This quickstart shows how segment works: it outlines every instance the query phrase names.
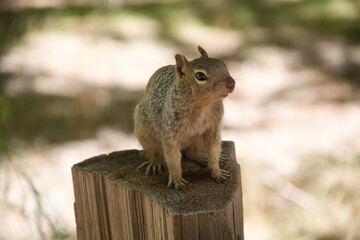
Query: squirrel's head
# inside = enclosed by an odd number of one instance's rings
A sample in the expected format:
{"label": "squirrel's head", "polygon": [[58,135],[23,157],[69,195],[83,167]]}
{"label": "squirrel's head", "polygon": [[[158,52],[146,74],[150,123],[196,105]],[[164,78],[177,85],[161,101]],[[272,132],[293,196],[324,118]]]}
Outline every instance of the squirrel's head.
{"label": "squirrel's head", "polygon": [[191,61],[187,61],[187,60],[183,55],[179,54],[175,55],[176,62],[176,66],[175,66],[178,84],[184,86],[188,87],[192,95],[205,99],[216,101],[220,99],[225,98],[229,93],[233,92],[235,85],[235,81],[230,75],[227,68],[226,64],[222,61],[218,59],[209,58],[207,53],[204,49],[199,46],[198,50],[202,56]]}

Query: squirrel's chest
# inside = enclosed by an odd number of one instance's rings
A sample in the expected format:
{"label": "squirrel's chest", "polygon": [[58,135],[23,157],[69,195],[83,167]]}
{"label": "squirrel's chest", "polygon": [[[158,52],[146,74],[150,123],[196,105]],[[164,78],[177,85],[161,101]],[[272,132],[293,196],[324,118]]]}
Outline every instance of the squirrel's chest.
{"label": "squirrel's chest", "polygon": [[182,120],[181,126],[179,130],[179,139],[181,143],[182,146],[185,147],[189,144],[196,138],[204,134],[204,132],[210,128],[214,123],[213,113],[212,115],[211,109],[204,109],[203,111],[199,111],[195,110],[187,112]]}

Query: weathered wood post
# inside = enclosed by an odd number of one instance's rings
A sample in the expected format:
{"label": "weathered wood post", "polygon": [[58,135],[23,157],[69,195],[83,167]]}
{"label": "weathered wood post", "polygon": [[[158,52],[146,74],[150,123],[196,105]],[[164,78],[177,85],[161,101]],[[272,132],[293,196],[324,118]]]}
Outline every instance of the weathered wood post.
{"label": "weathered wood post", "polygon": [[213,240],[243,239],[243,216],[240,166],[236,163],[234,146],[234,142],[223,142],[223,153],[228,159],[224,168],[232,173],[232,177],[230,181],[224,184],[216,183],[210,176],[210,171],[189,160],[183,160],[183,177],[192,184],[185,190],[177,190],[167,187],[168,174],[147,176],[142,172],[135,169],[144,161],[143,152],[138,150],[131,150],[115,152],[106,155],[102,155],[80,162],[72,167],[72,171],[75,199],[75,213],[77,229],[77,236],[79,240],[105,239],[126,240],[151,239],[155,240],[166,239],[196,239]]}

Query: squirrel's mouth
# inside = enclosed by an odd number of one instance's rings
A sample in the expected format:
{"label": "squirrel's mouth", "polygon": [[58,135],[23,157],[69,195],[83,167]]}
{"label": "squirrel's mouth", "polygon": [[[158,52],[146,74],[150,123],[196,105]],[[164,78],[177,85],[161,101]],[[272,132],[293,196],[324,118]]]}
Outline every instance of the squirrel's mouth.
{"label": "squirrel's mouth", "polygon": [[223,98],[227,97],[229,93],[223,93],[219,96],[221,96],[221,98]]}
{"label": "squirrel's mouth", "polygon": [[232,93],[234,89],[233,88],[231,89],[227,88],[225,91],[220,94],[221,98],[225,98],[226,97],[231,93]]}

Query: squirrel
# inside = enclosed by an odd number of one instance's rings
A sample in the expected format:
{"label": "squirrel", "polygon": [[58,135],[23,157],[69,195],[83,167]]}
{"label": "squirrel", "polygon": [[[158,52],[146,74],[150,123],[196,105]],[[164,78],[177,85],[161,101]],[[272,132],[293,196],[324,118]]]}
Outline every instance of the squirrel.
{"label": "squirrel", "polygon": [[211,177],[218,182],[224,182],[231,177],[231,173],[220,168],[221,140],[221,124],[224,111],[223,106],[223,99],[235,89],[235,81],[230,75],[225,63],[218,59],[210,58],[204,49],[198,46],[201,57],[189,61],[180,53],[175,55],[176,64],[162,67],[153,74],[147,84],[144,96],[135,107],[134,116],[135,134],[144,150],[148,161],[144,162],[137,169],[146,166],[146,175],[161,173],[166,165],[169,172],[169,187],[173,186],[177,189],[184,189],[189,182],[182,178],[181,160],[183,155],[192,160],[202,163],[207,163],[207,167],[211,170]]}

